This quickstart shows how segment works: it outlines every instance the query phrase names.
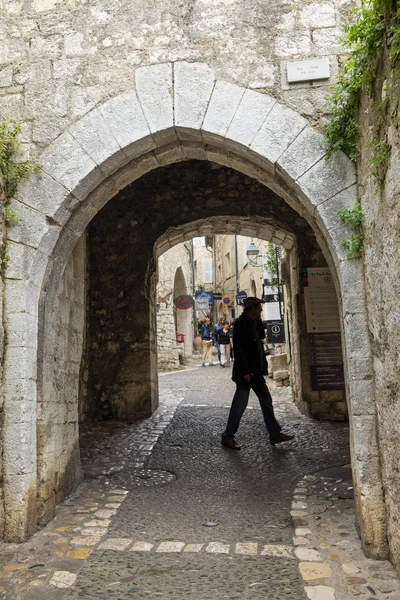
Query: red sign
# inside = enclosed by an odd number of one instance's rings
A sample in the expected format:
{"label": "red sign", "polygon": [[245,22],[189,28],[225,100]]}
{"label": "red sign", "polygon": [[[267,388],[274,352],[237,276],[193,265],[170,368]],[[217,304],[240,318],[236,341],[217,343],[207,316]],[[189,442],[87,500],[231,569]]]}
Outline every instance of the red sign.
{"label": "red sign", "polygon": [[174,303],[177,309],[188,309],[192,308],[194,304],[193,297],[189,295],[184,294],[179,296],[174,300]]}
{"label": "red sign", "polygon": [[231,305],[232,303],[232,299],[228,296],[224,296],[222,299],[222,303],[227,306]]}

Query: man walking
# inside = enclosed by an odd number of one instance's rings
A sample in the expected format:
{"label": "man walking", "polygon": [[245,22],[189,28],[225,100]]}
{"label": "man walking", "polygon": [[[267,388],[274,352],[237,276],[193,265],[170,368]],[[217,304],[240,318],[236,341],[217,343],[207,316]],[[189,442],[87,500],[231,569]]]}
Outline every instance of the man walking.
{"label": "man walking", "polygon": [[208,358],[209,366],[214,366],[212,360],[212,341],[210,319],[207,318],[204,323],[201,327],[200,332],[203,348],[202,363],[202,367],[206,367],[205,360],[208,352]]}
{"label": "man walking", "polygon": [[218,335],[221,330],[222,330],[223,326],[223,317],[218,317],[217,323],[215,325],[214,324],[212,338],[213,336],[213,342],[217,347],[217,352],[218,360],[221,364],[221,351],[220,344],[218,340]]}
{"label": "man walking", "polygon": [[252,388],[259,400],[271,445],[291,440],[295,437],[281,432],[281,427],[275,417],[272,402],[272,398],[264,379],[264,374],[267,374],[267,365],[262,342],[263,337],[261,317],[263,300],[255,297],[249,297],[243,302],[244,312],[235,322],[233,332],[233,344],[235,356],[232,377],[237,387],[233,398],[226,429],[222,435],[222,445],[231,449],[240,450],[240,446],[235,442],[235,435],[238,429],[242,415],[247,407],[250,390]]}

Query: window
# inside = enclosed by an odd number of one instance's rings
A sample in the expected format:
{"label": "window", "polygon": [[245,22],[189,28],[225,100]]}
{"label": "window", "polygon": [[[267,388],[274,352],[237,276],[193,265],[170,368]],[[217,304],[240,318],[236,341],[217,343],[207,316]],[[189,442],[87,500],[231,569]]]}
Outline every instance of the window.
{"label": "window", "polygon": [[211,283],[213,282],[212,265],[212,259],[205,259],[204,262],[204,283]]}
{"label": "window", "polygon": [[229,277],[231,274],[231,259],[230,252],[229,252],[225,254],[225,277]]}

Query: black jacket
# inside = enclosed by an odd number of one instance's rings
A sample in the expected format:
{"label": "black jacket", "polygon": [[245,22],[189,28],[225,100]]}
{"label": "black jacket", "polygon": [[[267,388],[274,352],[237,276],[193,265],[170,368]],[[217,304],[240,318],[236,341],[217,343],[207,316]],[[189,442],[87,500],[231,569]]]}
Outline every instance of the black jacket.
{"label": "black jacket", "polygon": [[257,337],[261,340],[265,338],[263,325],[261,320],[257,321],[254,328],[254,322],[248,317],[243,314],[234,322],[233,335],[234,365],[233,364],[232,379],[236,382],[242,382],[244,376],[250,374],[257,375],[261,374],[266,375],[268,371],[267,363],[261,342],[262,352],[262,357],[260,357],[260,346]]}

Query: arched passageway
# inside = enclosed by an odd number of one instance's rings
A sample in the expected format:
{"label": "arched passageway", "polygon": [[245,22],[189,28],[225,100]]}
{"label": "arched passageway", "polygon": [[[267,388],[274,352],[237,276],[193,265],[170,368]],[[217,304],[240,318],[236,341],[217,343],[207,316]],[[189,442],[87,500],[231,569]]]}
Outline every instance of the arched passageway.
{"label": "arched passageway", "polygon": [[[136,90],[112,99],[73,125],[42,154],[43,175],[28,183],[19,195],[23,214],[37,226],[30,230],[30,247],[21,245],[24,223],[13,230],[10,248],[12,264],[21,265],[8,273],[7,296],[20,298],[11,320],[24,316],[31,346],[39,353],[25,352],[25,339],[15,339],[8,349],[6,371],[4,462],[7,539],[24,539],[36,525],[36,492],[42,521],[50,519],[56,503],[80,477],[77,456],[77,397],[67,411],[62,390],[69,379],[76,395],[80,377],[88,390],[95,390],[105,410],[116,410],[116,417],[129,418],[152,413],[157,403],[154,298],[155,257],[178,242],[199,235],[236,232],[271,240],[292,250],[296,239],[302,239],[297,252],[320,253],[334,277],[342,319],[342,334],[351,435],[352,463],[359,525],[366,550],[377,557],[385,554],[384,514],[376,440],[373,391],[361,264],[346,260],[340,241],[345,231],[338,221],[337,210],[353,206],[356,196],[355,172],[347,158],[339,153],[326,161],[320,135],[299,115],[265,95],[216,80],[213,70],[203,64],[175,63],[143,68],[136,72]],[[54,334],[54,311],[68,260],[87,227],[91,262],[89,289],[92,304],[87,326],[95,335],[79,341],[79,323],[68,329],[72,338],[66,346],[76,348],[70,360],[62,350],[62,377],[57,386],[48,365],[47,343]],[[220,173],[236,171],[249,177],[258,191],[245,201],[236,193],[215,201],[211,194],[203,206],[187,198],[178,205],[155,196],[153,206],[142,205],[139,192],[148,171],[155,173],[146,183],[156,186],[164,166],[174,163],[183,183],[194,174],[184,161],[199,160],[211,170],[218,164]],[[118,231],[130,230],[130,246],[121,248],[125,236],[113,236],[106,253],[100,250],[109,227],[105,215],[114,209],[113,222]],[[22,426],[17,407],[12,406],[17,384],[28,411]],[[18,457],[13,454],[9,440],[23,432],[24,441]],[[80,367],[79,357],[91,351],[91,373]],[[69,323],[77,316],[72,307],[79,305],[79,298],[67,299]],[[135,271],[122,288],[114,283],[124,281],[127,264],[135,262]],[[108,357],[103,381],[93,381],[93,373],[102,374],[106,349]],[[11,370],[16,361],[24,364],[25,378]],[[112,339],[102,339],[101,331],[126,332]],[[67,451],[60,457],[58,428]],[[146,231],[146,245],[134,247]],[[83,277],[77,262],[73,277]],[[362,355],[359,351],[359,338],[365,341]],[[38,422],[37,439],[31,424]],[[127,218],[133,208],[137,217]]]}

